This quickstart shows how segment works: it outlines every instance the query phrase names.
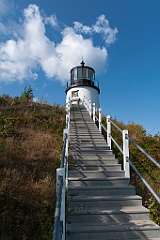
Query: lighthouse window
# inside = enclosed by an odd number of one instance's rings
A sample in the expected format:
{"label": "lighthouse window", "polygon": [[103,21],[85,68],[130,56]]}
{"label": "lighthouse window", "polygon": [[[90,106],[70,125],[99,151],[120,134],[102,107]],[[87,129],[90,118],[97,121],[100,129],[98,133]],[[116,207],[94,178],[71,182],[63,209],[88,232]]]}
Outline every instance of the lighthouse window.
{"label": "lighthouse window", "polygon": [[77,77],[78,79],[82,78],[82,68],[80,67],[81,68],[77,68]]}
{"label": "lighthouse window", "polygon": [[78,91],[73,91],[72,93],[72,97],[78,97]]}
{"label": "lighthouse window", "polygon": [[92,80],[93,80],[93,71],[90,69],[88,69],[88,78]]}
{"label": "lighthouse window", "polygon": [[78,79],[77,78],[77,68],[74,68],[74,80]]}
{"label": "lighthouse window", "polygon": [[88,71],[89,73],[88,68],[83,69],[85,70],[84,73],[84,77],[87,79],[89,79],[89,76]]}
{"label": "lighthouse window", "polygon": [[83,76],[85,79],[89,79],[89,69],[88,68],[84,68],[83,71]]}

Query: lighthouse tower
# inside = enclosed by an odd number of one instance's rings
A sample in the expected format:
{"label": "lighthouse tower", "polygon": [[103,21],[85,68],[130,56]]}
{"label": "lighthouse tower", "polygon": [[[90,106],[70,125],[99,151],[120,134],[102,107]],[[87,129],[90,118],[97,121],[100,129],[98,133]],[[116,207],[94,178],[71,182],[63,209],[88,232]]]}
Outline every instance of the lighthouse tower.
{"label": "lighthouse tower", "polygon": [[71,69],[70,74],[70,80],[67,84],[66,93],[66,105],[70,100],[72,103],[73,104],[77,104],[78,101],[80,105],[84,100],[86,101],[90,101],[96,105],[96,109],[100,107],[99,100],[99,92],[100,94],[99,84],[97,80],[95,80],[95,72],[93,68],[87,66],[86,67],[84,62],[82,59],[81,66],[77,66]]}

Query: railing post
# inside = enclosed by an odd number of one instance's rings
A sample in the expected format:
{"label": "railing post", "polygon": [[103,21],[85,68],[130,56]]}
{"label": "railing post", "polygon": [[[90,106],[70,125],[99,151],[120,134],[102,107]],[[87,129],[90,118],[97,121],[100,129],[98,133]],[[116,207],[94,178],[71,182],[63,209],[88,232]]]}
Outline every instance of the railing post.
{"label": "railing post", "polygon": [[88,114],[90,111],[90,106],[88,98],[87,100],[87,108]]}
{"label": "railing post", "polygon": [[85,106],[85,98],[84,100],[85,96],[84,96],[82,101],[84,106]]}
{"label": "railing post", "polygon": [[125,172],[125,177],[131,178],[130,177],[130,166],[128,161],[129,155],[129,141],[127,135],[128,137],[128,130],[123,130],[123,134],[122,132],[123,136],[123,168]]}
{"label": "railing post", "polygon": [[111,132],[111,126],[110,119],[110,115],[108,115],[106,116],[107,128],[107,143],[110,149],[111,149],[111,136],[110,138]]}
{"label": "railing post", "polygon": [[60,220],[62,223],[62,240],[65,240],[66,222],[65,224],[65,173],[64,168],[60,168],[56,170],[56,181],[58,185],[59,183],[59,179],[62,178],[62,183],[59,184],[62,184],[62,192],[61,205]]}
{"label": "railing post", "polygon": [[63,132],[64,137],[66,133],[67,135],[66,142],[65,155],[65,159],[64,164],[65,172],[66,186],[67,188],[68,186],[68,153],[69,139],[69,129],[64,129]]}
{"label": "railing post", "polygon": [[65,193],[66,189],[65,185],[66,187],[65,176],[65,169],[63,169],[63,184],[62,193],[61,208],[61,214],[60,218],[63,223],[63,227],[62,240],[65,240],[66,229],[65,216]]}
{"label": "railing post", "polygon": [[101,124],[102,120],[102,111],[99,107],[99,131],[102,132],[102,128]]}
{"label": "railing post", "polygon": [[96,111],[95,107],[95,103],[93,103],[93,121],[95,124],[95,115]]}
{"label": "railing post", "polygon": [[67,115],[66,113],[66,129],[70,128],[69,127],[69,121],[70,115],[69,111]]}
{"label": "railing post", "polygon": [[88,112],[88,106],[86,97],[84,95],[83,100],[83,104],[87,110]]}
{"label": "railing post", "polygon": [[92,103],[90,99],[89,102],[89,114],[91,118],[92,112]]}
{"label": "railing post", "polygon": [[66,128],[69,128],[69,124],[70,114],[70,99],[69,99],[67,104],[66,107],[67,112],[66,117]]}
{"label": "railing post", "polygon": [[88,102],[86,96],[84,99],[85,106],[88,112]]}

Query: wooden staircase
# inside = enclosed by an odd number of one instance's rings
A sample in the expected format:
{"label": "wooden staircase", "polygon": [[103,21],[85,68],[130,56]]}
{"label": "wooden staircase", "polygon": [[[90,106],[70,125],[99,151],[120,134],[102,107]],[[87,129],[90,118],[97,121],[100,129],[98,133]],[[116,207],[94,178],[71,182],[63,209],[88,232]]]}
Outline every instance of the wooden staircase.
{"label": "wooden staircase", "polygon": [[160,227],[149,219],[149,211],[142,204],[142,198],[135,193],[135,188],[129,184],[129,179],[125,177],[124,172],[121,167],[111,149],[107,146],[106,142],[96,126],[90,117],[84,106],[72,105],[70,114],[70,137],[69,142],[70,146],[69,167],[67,205],[67,227],[66,240],[118,240],[133,239],[137,240],[141,239],[156,240],[160,240]]}

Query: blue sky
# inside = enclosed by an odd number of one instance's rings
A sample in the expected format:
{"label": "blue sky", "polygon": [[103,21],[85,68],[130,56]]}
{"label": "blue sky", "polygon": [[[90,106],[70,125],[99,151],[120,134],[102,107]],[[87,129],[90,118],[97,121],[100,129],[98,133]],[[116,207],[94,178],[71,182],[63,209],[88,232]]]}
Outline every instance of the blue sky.
{"label": "blue sky", "polygon": [[70,69],[80,63],[83,55],[84,60],[86,64],[94,68],[96,72],[96,77],[100,84],[100,102],[103,114],[111,114],[110,115],[125,123],[132,121],[139,124],[142,124],[147,133],[156,134],[160,129],[160,29],[160,0],[83,0],[79,1],[71,0],[37,0],[33,1],[29,0],[0,0],[0,95],[5,94],[12,96],[20,96],[25,87],[30,85],[33,89],[34,95],[37,100],[46,100],[51,104],[55,102],[61,105],[65,104],[65,95],[66,83],[69,78]]}

